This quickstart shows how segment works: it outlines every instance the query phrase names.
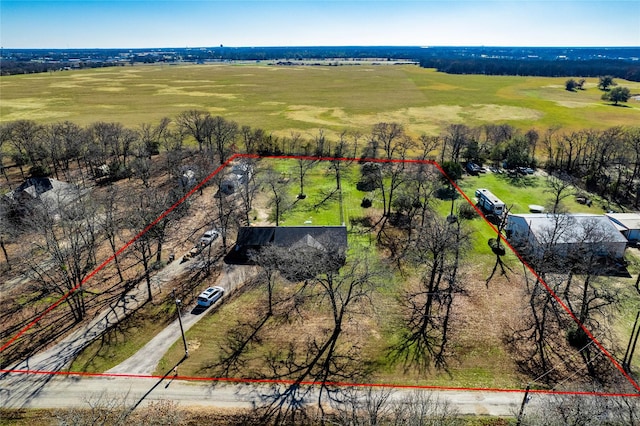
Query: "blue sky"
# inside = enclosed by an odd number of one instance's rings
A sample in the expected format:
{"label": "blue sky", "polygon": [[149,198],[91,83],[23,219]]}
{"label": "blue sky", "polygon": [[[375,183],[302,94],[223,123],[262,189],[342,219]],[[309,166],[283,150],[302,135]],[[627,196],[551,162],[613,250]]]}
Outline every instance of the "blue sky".
{"label": "blue sky", "polygon": [[84,48],[195,47],[224,45],[229,46],[419,45],[426,46],[640,46],[640,0],[607,1],[603,0],[467,0],[463,1],[405,0],[386,1],[368,0],[353,1],[263,0],[252,1],[176,0],[164,1],[110,0],[58,1],[0,0],[0,45],[5,48]]}

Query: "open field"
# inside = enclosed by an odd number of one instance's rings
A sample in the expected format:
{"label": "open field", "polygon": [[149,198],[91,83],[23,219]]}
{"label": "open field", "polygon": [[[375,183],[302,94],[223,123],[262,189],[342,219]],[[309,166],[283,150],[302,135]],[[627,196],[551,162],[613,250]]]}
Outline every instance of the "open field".
{"label": "open field", "polygon": [[[374,123],[395,121],[403,124],[410,134],[439,134],[448,124],[461,123],[473,126],[489,123],[507,123],[522,129],[559,127],[567,129],[598,128],[632,124],[640,121],[640,102],[631,99],[624,107],[614,107],[601,100],[596,79],[588,79],[583,91],[569,92],[564,89],[564,78],[463,75],[449,75],[410,65],[384,66],[367,65],[344,67],[297,66],[280,67],[257,64],[163,66],[162,65],[113,68],[0,77],[0,122],[29,119],[44,123],[67,120],[83,125],[98,121],[120,122],[128,126],[157,122],[163,117],[172,117],[187,109],[202,109],[245,125],[288,136],[292,131],[314,136],[321,127],[332,137],[345,130],[367,133]],[[619,84],[630,88],[632,94],[640,93],[640,83],[616,80]]]}
{"label": "open field", "polygon": [[[398,297],[401,291],[416,283],[416,276],[393,273],[382,278],[371,296],[371,304],[362,304],[344,327],[351,340],[345,340],[346,345],[356,344],[367,367],[372,369],[371,383],[452,387],[522,389],[533,378],[519,369],[517,360],[520,355],[505,343],[528,312],[525,272],[515,256],[509,253],[503,259],[509,270],[506,276],[498,274],[487,284],[495,258],[485,242],[495,234],[480,217],[464,221],[464,226],[471,231],[471,250],[466,253],[461,271],[464,293],[456,296],[451,324],[448,369],[419,371],[415,368],[404,368],[401,362],[390,360],[389,349],[402,332],[402,319],[398,309]],[[214,365],[220,356],[226,334],[236,323],[247,319],[249,313],[258,312],[265,297],[265,286],[256,286],[227,299],[224,304],[208,311],[205,317],[186,334],[191,356],[180,365],[181,375],[197,377],[219,377]],[[152,338],[166,320],[175,314],[172,302],[165,299],[144,307],[128,321],[115,328],[103,339],[90,346],[71,367],[71,371],[103,371],[122,361]],[[324,194],[335,187],[335,179],[325,163],[320,162],[308,174],[305,183],[307,198],[296,202],[284,215],[283,224],[300,225],[309,220],[315,225],[339,225],[339,205],[335,197],[320,208],[315,208]],[[353,257],[364,255],[368,250],[378,265],[385,266],[385,253],[375,249],[375,238],[370,234],[359,234],[348,219],[379,215],[380,206],[373,193],[364,193],[353,188],[358,179],[359,164],[355,162],[343,172],[343,187],[345,220],[350,230],[349,239]],[[544,204],[548,198],[545,176],[526,176],[515,182],[502,176],[487,173],[476,177],[464,176],[459,184],[471,199],[476,187],[487,187],[514,206],[514,212],[524,212],[528,203]],[[251,349],[246,377],[261,377],[265,372],[257,362],[259,356],[287,345],[289,336],[319,335],[330,320],[320,306],[322,299],[317,299],[318,307],[305,313],[304,321],[279,324],[265,335],[269,340],[261,346]],[[633,322],[638,296],[633,288],[634,278],[612,278],[605,284],[618,287],[624,303],[620,311],[614,310],[615,325],[596,337],[604,342],[605,347],[619,355],[626,341]],[[576,358],[575,369],[563,371],[561,366],[554,365],[555,373],[561,377],[557,388],[548,383],[533,383],[534,387],[580,391],[587,389],[581,373],[585,368],[575,349],[568,346],[562,332],[553,340],[569,359]],[[299,191],[296,175],[296,160],[262,159],[262,167],[270,166],[290,179],[289,194],[292,200]],[[179,338],[157,368],[161,374],[181,359],[184,352]],[[571,211],[602,212],[603,206],[596,200],[590,210],[568,198],[567,205]],[[264,190],[255,205],[256,212],[269,211],[268,195]],[[433,199],[434,207],[445,216],[448,212],[449,202]],[[631,264],[629,271],[635,277],[639,263],[632,252],[627,254]],[[373,197],[374,205],[369,210],[359,204],[363,196]],[[200,201],[211,196],[216,188],[208,188]],[[632,367],[634,371],[640,367],[637,360]],[[614,370],[612,376],[621,374]]]}
{"label": "open field", "polygon": [[[296,132],[310,138],[322,128],[332,141],[343,130],[369,133],[372,125],[385,120],[402,123],[411,135],[440,133],[449,123],[461,123],[476,127],[485,123],[508,123],[520,129],[560,127],[567,129],[602,128],[640,122],[640,102],[631,100],[626,107],[613,107],[600,100],[601,93],[590,80],[585,91],[571,93],[564,90],[564,78],[463,76],[451,76],[411,66],[305,67],[273,67],[247,64],[207,66],[146,66],[6,77],[0,78],[0,121],[31,119],[42,123],[69,120],[83,125],[98,121],[121,122],[129,127],[156,121],[165,116],[172,117],[186,109],[202,109],[246,125],[284,135]],[[414,277],[395,274],[376,289],[372,298],[375,308],[360,305],[363,315],[355,317],[345,328],[360,347],[375,382],[469,387],[522,388],[531,377],[519,370],[511,349],[505,343],[513,326],[517,327],[527,306],[526,273],[515,256],[508,252],[503,261],[510,269],[507,276],[496,275],[489,286],[485,282],[496,259],[486,242],[496,234],[480,217],[464,221],[471,234],[471,247],[461,271],[466,291],[454,303],[455,319],[450,336],[452,357],[447,371],[416,372],[388,359],[389,347],[401,334],[398,310],[398,292],[417,281]],[[339,225],[342,219],[352,232],[352,220],[380,214],[381,202],[371,193],[373,205],[369,210],[359,206],[365,194],[354,189],[358,176],[357,163],[343,174],[342,212],[335,198],[321,203],[336,184],[326,164],[320,164],[308,174],[305,185],[307,198],[292,203],[282,217],[281,225]],[[192,355],[181,367],[182,374],[204,377],[217,374],[211,365],[220,354],[223,334],[264,299],[264,288],[256,287],[226,302],[187,333]],[[95,344],[71,367],[100,372],[126,358],[159,330],[158,316],[173,314],[170,301],[141,314],[113,335],[118,344],[108,348]],[[529,204],[543,204],[550,199],[544,176],[524,177],[515,181],[499,175],[488,174],[461,179],[460,186],[472,199],[475,188],[487,187],[513,207],[513,213],[527,212]],[[634,277],[610,279],[624,297],[623,310],[612,313],[619,320],[604,338],[606,348],[618,350],[626,344],[639,297],[633,288]],[[326,312],[310,312],[301,330],[296,323],[284,324],[278,333],[286,337],[302,332],[310,336],[327,321]],[[277,170],[290,179],[289,196],[293,201],[298,192],[295,162],[270,160]],[[373,233],[349,233],[351,247],[359,256],[375,245]],[[570,212],[602,213],[611,207],[596,199],[591,208],[578,204],[572,196],[566,203]],[[255,223],[270,223],[267,191],[263,191],[261,203],[257,203],[253,218]],[[181,356],[180,340],[161,363],[158,372],[175,363]],[[270,343],[250,354],[255,356],[288,343],[274,334]],[[434,199],[434,207],[445,217],[451,204]],[[575,355],[560,333],[557,340],[565,354]],[[633,257],[629,271],[635,275],[640,262]],[[380,265],[386,261],[384,251],[373,253]],[[617,81],[638,93],[640,84]],[[249,365],[257,377],[264,373],[260,366]],[[559,376],[569,379],[573,371],[557,371]],[[183,247],[189,238],[182,236]]]}
{"label": "open field", "polygon": [[[464,272],[465,294],[456,301],[456,321],[451,333],[453,360],[446,372],[431,371],[426,373],[411,369],[405,370],[399,365],[390,361],[388,355],[389,345],[397,338],[399,318],[397,300],[398,292],[416,277],[396,276],[378,288],[372,298],[375,309],[363,309],[367,313],[357,319],[358,329],[356,335],[368,362],[375,370],[372,380],[377,383],[413,384],[440,386],[520,388],[528,379],[519,372],[504,341],[509,332],[509,327],[517,327],[527,310],[523,270],[515,256],[508,254],[504,260],[509,269],[507,276],[496,275],[489,286],[485,283],[495,259],[485,242],[495,234],[483,220],[475,219],[464,223],[472,232],[472,251],[467,254]],[[229,328],[236,322],[246,320],[247,312],[257,311],[265,297],[265,288],[257,287],[231,299],[205,318],[186,334],[191,350],[189,358],[180,366],[184,374],[200,377],[215,377],[214,364]],[[472,199],[475,187],[488,187],[513,202],[514,212],[525,212],[527,203],[534,201],[544,204],[549,197],[545,178],[538,176],[525,177],[526,182],[520,182],[521,188],[501,176],[489,174],[479,177],[465,177],[460,185]],[[304,200],[300,200],[284,215],[283,224],[300,225],[306,220],[310,220],[316,225],[335,225],[339,210],[336,200],[329,201],[320,213],[312,207],[316,202],[312,194],[325,192],[332,182],[321,162],[308,176],[306,183],[309,196]],[[275,347],[286,344],[286,336],[302,334],[314,329],[323,318],[323,312],[311,312],[303,324],[282,324],[277,335],[270,336]],[[630,289],[633,278],[611,278],[608,285],[617,286],[626,301],[639,298]],[[357,204],[363,193],[346,189],[346,193],[351,194],[346,216],[358,218],[368,213]],[[614,332],[619,333],[616,348],[625,343],[632,319],[624,310]],[[182,343],[178,340],[157,369],[158,373],[179,361],[182,355]],[[566,205],[572,211],[601,213],[603,208],[597,202],[589,209],[568,198]],[[270,160],[279,172],[294,171],[294,160],[278,161]],[[357,176],[353,167],[345,172],[345,189],[354,184]],[[350,235],[350,247],[367,246],[366,241],[359,240],[353,231]],[[630,252],[631,273],[636,274],[637,260]],[[439,202],[437,209],[446,213],[449,202]],[[291,197],[298,192],[294,178],[289,190]],[[248,370],[259,371],[257,364],[248,364]],[[268,344],[257,351],[270,351]],[[268,202],[257,209],[268,208]]]}

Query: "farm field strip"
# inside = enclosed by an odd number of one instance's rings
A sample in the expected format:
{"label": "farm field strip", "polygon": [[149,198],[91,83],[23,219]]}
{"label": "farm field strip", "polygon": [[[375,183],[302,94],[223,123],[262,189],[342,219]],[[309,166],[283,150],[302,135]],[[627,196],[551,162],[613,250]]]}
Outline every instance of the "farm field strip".
{"label": "farm field strip", "polygon": [[[179,200],[125,244],[113,255],[107,259],[96,268],[77,286],[59,299],[45,310],[36,318],[0,347],[0,352],[7,350],[18,339],[26,333],[49,313],[111,262],[160,221],[184,202],[215,176],[235,160],[243,158],[262,159],[330,161],[343,161],[356,162],[363,159],[301,156],[262,156],[247,154],[235,154],[217,168]],[[542,278],[538,276],[534,270],[503,236],[498,236],[504,243],[543,286],[546,290],[571,318],[586,334],[615,367],[636,390],[640,391],[640,386],[624,369],[608,351],[578,319],[569,308]],[[444,172],[440,165],[436,162],[428,160],[404,160],[366,159],[366,161],[379,163],[400,162],[418,164],[428,164],[436,167],[464,199],[475,209],[477,213],[491,229],[493,233],[498,234],[498,230],[483,214],[456,182],[452,181]],[[509,389],[477,387],[457,387],[391,384],[337,383],[331,383],[332,385],[360,387],[364,386],[452,390],[476,390],[502,392],[523,392],[523,389]],[[44,375],[112,376],[137,378],[164,377],[160,376],[118,374],[29,370],[16,370],[0,370],[1,373],[39,374]],[[235,378],[231,379],[222,378],[181,376],[180,379],[198,381],[220,381],[250,383],[275,383],[290,384],[289,380],[263,380]],[[619,394],[588,392],[571,392],[548,390],[537,390],[531,392],[548,393],[615,396],[640,396],[639,394]],[[316,381],[301,384],[316,385]]]}
{"label": "farm field strip", "polygon": [[[45,75],[21,75],[0,77],[2,100],[0,107],[0,123],[29,118],[45,124],[65,119],[84,126],[96,120],[121,123],[127,126],[136,126],[176,115],[188,109],[200,109],[227,117],[244,125],[261,128],[283,137],[292,133],[314,134],[321,128],[333,137],[344,130],[366,132],[375,122],[392,121],[401,123],[411,135],[438,134],[449,124],[462,123],[473,126],[489,123],[507,123],[517,128],[560,128],[572,130],[630,125],[640,119],[640,102],[632,100],[623,108],[612,107],[602,101],[594,79],[588,79],[586,90],[570,93],[564,90],[564,78],[451,75],[409,65],[376,67],[368,65],[360,67],[287,67],[229,64],[230,65],[148,66],[58,72]],[[640,90],[640,83],[619,80],[619,84],[629,88],[633,92]]]}

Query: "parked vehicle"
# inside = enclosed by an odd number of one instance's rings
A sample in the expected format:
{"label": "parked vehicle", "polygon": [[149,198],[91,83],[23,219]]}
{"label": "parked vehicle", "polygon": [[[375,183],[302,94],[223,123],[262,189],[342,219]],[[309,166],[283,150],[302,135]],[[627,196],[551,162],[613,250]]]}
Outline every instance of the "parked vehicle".
{"label": "parked vehicle", "polygon": [[478,205],[486,212],[491,213],[497,215],[502,215],[504,212],[505,204],[498,198],[487,189],[480,188],[475,191],[475,194],[478,200]]}
{"label": "parked vehicle", "polygon": [[471,163],[467,163],[466,168],[469,174],[476,175],[481,172],[481,168],[479,165],[469,162]]}
{"label": "parked vehicle", "polygon": [[206,307],[210,306],[214,303],[221,298],[224,293],[224,288],[216,286],[214,287],[210,287],[200,294],[197,299],[197,304],[200,306]]}
{"label": "parked vehicle", "polygon": [[212,229],[205,232],[199,241],[200,241],[201,245],[206,246],[210,244],[218,238],[219,234],[220,233],[216,230]]}
{"label": "parked vehicle", "polygon": [[535,172],[532,168],[528,167],[518,167],[517,171],[523,174],[528,174],[530,175],[534,173]]}

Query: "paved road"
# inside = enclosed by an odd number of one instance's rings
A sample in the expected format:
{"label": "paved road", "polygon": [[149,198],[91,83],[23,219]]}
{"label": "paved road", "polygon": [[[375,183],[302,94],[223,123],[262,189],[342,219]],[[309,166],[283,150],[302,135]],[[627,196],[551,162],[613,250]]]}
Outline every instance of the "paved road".
{"label": "paved road", "polygon": [[[65,376],[49,376],[46,384],[38,393],[37,398],[33,398],[23,405],[15,405],[14,392],[25,392],[16,388],[16,383],[25,389],[35,385],[40,386],[40,377],[33,375],[10,373],[6,378],[0,380],[0,398],[3,407],[50,408],[87,407],[87,401],[97,401],[100,396],[127,397],[127,404],[131,406],[142,406],[154,401],[163,400],[177,401],[181,407],[249,408],[261,402],[260,391],[267,389],[257,385],[235,384],[217,384],[197,382],[176,379],[171,376],[163,378],[91,377]],[[443,401],[447,401],[462,414],[501,416],[512,416],[516,414],[523,397],[523,393],[509,393],[477,391],[468,392],[456,391],[434,391],[433,394]],[[390,398],[399,399],[411,391],[407,390],[396,390]],[[543,399],[546,395],[533,395],[528,407]],[[316,403],[317,394],[313,393],[306,399],[312,404]],[[5,386],[7,379],[14,384],[9,387]]]}
{"label": "paved road", "polygon": [[[6,370],[24,370],[54,372],[61,371],[70,365],[80,351],[144,302],[147,297],[146,283],[141,283],[86,324],[69,335],[47,350],[32,356],[11,366]],[[183,263],[177,260],[172,262],[152,277],[152,293],[158,293],[162,287],[187,270],[200,267],[202,262],[197,259]],[[181,338],[176,322],[177,334],[172,326],[163,332],[166,341],[158,343],[158,348],[155,353],[152,346],[144,350],[140,356],[146,359],[144,366],[139,372],[146,374],[153,372],[157,363],[176,338]],[[28,403],[30,399],[37,397],[41,388],[47,384],[51,377],[41,375],[31,382],[31,387],[26,387],[15,384],[20,391],[11,392],[12,406],[20,406]],[[234,291],[239,282],[233,280],[246,277],[242,267],[229,267],[230,276],[225,278],[224,272],[219,280],[225,281],[227,292]],[[0,378],[4,379],[4,387],[12,390],[14,381],[20,381],[24,379],[24,375],[6,377],[0,373]],[[192,315],[189,326],[195,323],[203,315]],[[134,358],[132,364],[138,363]]]}

